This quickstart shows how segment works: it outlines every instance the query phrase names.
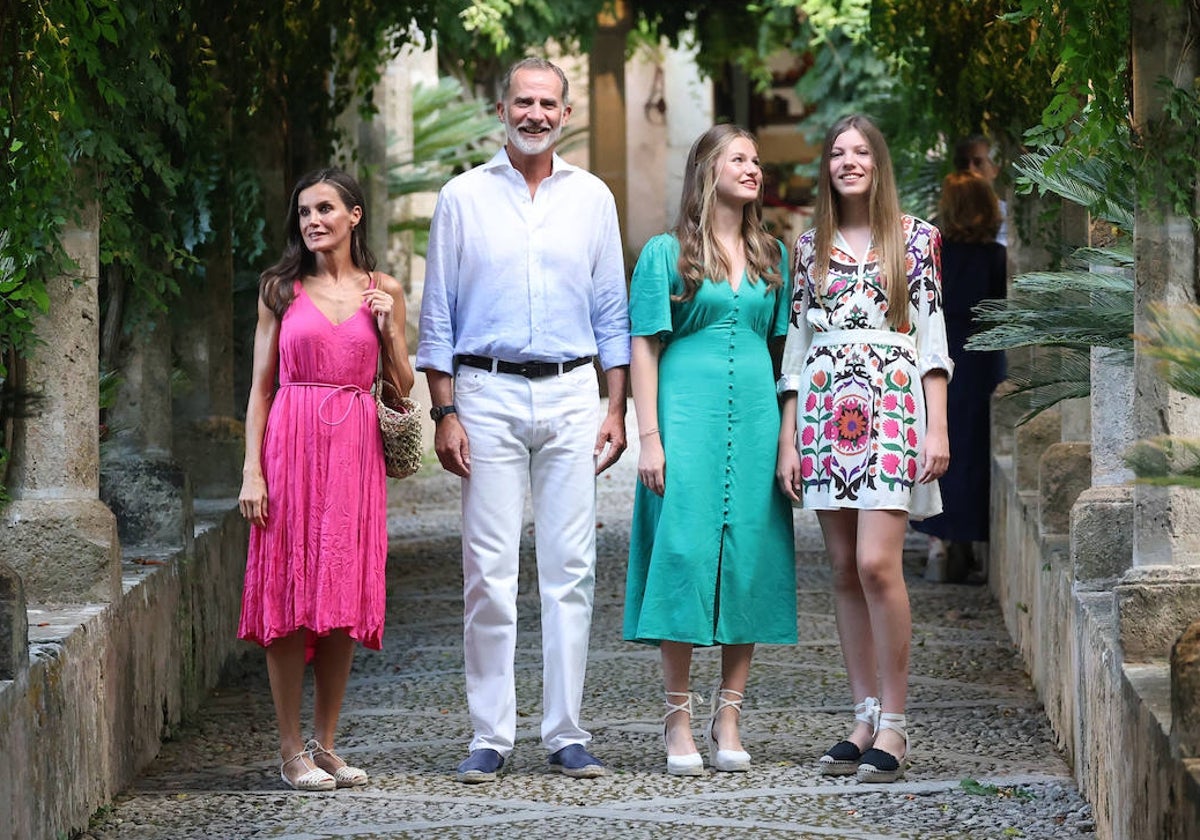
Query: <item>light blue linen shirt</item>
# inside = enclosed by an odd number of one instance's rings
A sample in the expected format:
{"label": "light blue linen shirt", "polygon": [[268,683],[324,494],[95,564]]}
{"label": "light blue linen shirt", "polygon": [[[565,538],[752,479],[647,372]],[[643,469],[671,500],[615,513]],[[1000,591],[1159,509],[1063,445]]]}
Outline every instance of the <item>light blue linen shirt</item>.
{"label": "light blue linen shirt", "polygon": [[630,364],[630,343],[626,283],[618,220],[613,195],[599,178],[554,156],[551,174],[540,183],[534,197],[503,148],[488,162],[453,178],[440,193],[431,224],[417,354],[417,369],[454,373],[454,355],[475,354],[515,362],[538,361],[559,362],[597,354],[603,369]]}

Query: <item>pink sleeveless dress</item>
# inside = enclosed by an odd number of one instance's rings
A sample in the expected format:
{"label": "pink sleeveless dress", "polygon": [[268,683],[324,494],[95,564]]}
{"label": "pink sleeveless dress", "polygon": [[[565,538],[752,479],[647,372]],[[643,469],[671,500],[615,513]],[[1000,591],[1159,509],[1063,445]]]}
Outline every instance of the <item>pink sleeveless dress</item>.
{"label": "pink sleeveless dress", "polygon": [[343,323],[334,325],[315,305],[298,281],[294,299],[282,318],[279,335],[279,386],[269,413],[262,447],[262,461],[268,495],[268,520],[266,528],[251,527],[238,637],[264,646],[301,628],[308,628],[310,639],[341,627],[367,648],[380,649],[384,619],[387,540],[386,519],[386,477],[376,407],[369,392],[377,368],[380,344],[373,316],[365,305]]}

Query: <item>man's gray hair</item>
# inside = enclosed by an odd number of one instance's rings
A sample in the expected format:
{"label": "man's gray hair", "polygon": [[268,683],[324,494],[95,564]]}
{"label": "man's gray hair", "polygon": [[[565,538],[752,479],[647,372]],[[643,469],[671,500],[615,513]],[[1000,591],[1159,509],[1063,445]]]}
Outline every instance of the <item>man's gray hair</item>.
{"label": "man's gray hair", "polygon": [[513,76],[517,71],[526,69],[549,70],[555,73],[561,82],[562,90],[562,106],[569,105],[569,86],[567,78],[563,70],[555,64],[543,58],[537,57],[527,57],[516,62],[508,70],[503,78],[501,85],[501,101],[506,102],[509,95]]}

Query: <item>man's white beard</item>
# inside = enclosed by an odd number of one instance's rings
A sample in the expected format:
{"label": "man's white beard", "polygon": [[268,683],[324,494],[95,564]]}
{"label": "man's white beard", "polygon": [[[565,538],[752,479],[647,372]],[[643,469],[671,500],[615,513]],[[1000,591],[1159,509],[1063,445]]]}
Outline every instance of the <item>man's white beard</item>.
{"label": "man's white beard", "polygon": [[509,142],[521,153],[532,156],[543,153],[554,146],[561,135],[562,129],[562,122],[542,135],[535,141],[520,134],[517,126],[506,123],[507,137]]}

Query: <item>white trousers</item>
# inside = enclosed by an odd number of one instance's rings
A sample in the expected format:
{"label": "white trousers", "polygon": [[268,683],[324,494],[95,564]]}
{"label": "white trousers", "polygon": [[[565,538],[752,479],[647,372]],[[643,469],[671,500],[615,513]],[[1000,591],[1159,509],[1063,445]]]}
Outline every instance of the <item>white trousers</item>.
{"label": "white trousers", "polygon": [[595,442],[599,426],[599,392],[594,367],[586,364],[563,375],[534,379],[461,366],[455,378],[455,402],[470,445],[470,477],[462,480],[462,529],[464,584],[464,655],[468,703],[474,734],[470,749],[490,748],[508,756],[517,735],[514,666],[517,618],[518,556],[527,486],[531,487],[541,616],[543,669],[543,714],[541,733],[543,746],[552,753],[571,743],[587,744],[591,736],[579,724],[592,612],[595,570]]}

